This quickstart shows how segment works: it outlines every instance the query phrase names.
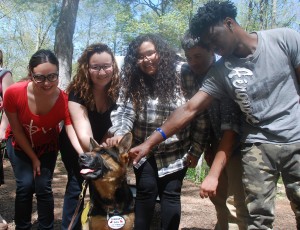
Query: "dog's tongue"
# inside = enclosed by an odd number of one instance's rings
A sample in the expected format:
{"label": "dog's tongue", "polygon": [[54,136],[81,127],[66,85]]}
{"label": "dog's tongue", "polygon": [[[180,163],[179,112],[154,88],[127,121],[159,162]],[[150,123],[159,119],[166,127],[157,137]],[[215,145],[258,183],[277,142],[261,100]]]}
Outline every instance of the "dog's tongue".
{"label": "dog's tongue", "polygon": [[90,173],[95,171],[91,169],[81,169],[80,173],[83,174],[85,174]]}

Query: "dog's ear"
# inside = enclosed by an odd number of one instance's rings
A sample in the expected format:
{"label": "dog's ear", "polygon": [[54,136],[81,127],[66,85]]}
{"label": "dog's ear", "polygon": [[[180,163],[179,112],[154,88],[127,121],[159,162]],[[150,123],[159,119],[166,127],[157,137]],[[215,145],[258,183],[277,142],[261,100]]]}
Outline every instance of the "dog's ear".
{"label": "dog's ear", "polygon": [[126,133],[120,141],[118,145],[119,153],[122,154],[127,153],[129,150],[132,144],[132,140],[133,138],[131,133],[129,132],[130,133]]}
{"label": "dog's ear", "polygon": [[98,141],[93,140],[95,139],[91,137],[90,139],[90,143],[89,148],[90,152],[93,151],[95,151],[97,149],[101,149],[101,146],[96,142]]}

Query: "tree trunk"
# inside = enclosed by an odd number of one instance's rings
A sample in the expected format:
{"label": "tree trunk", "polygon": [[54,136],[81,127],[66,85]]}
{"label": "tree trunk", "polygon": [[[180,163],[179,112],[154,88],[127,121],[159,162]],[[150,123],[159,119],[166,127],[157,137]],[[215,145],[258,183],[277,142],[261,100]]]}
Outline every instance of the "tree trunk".
{"label": "tree trunk", "polygon": [[58,23],[56,30],[54,50],[58,58],[59,62],[59,67],[60,81],[59,86],[61,89],[65,89],[70,81],[71,77],[72,69],[73,43],[73,36],[75,28],[77,14],[79,2],[79,0],[63,0],[62,6]]}

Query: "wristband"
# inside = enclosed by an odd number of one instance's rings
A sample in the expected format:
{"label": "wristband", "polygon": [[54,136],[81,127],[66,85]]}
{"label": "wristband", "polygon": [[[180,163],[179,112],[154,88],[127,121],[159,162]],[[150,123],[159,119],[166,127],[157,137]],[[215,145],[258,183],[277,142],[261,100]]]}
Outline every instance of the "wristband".
{"label": "wristband", "polygon": [[161,128],[157,128],[156,131],[160,132],[160,133],[165,141],[167,138],[166,134],[164,132]]}

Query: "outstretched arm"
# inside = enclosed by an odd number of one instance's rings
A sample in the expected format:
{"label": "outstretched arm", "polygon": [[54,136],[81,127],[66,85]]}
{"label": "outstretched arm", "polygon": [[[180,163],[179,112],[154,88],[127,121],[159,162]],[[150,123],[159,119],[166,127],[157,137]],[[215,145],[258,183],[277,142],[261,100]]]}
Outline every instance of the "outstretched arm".
{"label": "outstretched arm", "polygon": [[[213,97],[202,91],[200,91],[192,97],[190,101],[178,108],[172,113],[166,121],[161,128],[165,135],[169,137],[176,133],[190,123],[195,116],[200,112],[207,108],[212,101]],[[130,150],[130,154],[133,159],[133,165],[137,164],[142,157],[147,156],[151,149],[164,140],[160,132],[154,132],[145,142],[140,145],[135,147]]]}
{"label": "outstretched arm", "polygon": [[84,152],[80,144],[75,131],[73,125],[66,125],[65,128],[66,128],[66,132],[69,138],[69,139],[77,153],[79,154]]}
{"label": "outstretched arm", "polygon": [[83,151],[89,151],[89,150],[90,137],[94,137],[93,136],[91,125],[88,116],[88,112],[85,106],[82,105],[76,102],[70,101],[69,100],[68,105],[68,106],[73,125],[75,132]]}

